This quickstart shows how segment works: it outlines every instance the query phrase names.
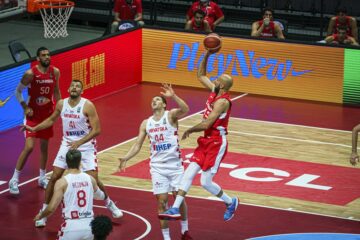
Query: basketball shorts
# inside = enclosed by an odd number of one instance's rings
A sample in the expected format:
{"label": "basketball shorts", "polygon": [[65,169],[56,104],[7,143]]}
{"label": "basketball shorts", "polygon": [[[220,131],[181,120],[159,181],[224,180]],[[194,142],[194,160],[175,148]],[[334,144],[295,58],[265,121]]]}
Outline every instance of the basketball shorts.
{"label": "basketball shorts", "polygon": [[60,231],[59,229],[57,240],[75,240],[79,239],[84,240],[93,240],[93,237],[94,238],[92,233],[90,223],[91,225],[92,218],[85,218],[83,219],[74,219],[66,220],[61,226]]}
{"label": "basketball shorts", "polygon": [[177,169],[169,169],[158,167],[154,167],[153,165],[150,169],[151,176],[153,189],[153,193],[154,195],[166,193],[174,191],[178,191],[184,171],[184,168],[181,163]]}
{"label": "basketball shorts", "polygon": [[[38,111],[40,110],[34,109],[33,108],[34,114],[32,117],[26,116],[24,123],[26,125],[33,127],[39,124],[46,119],[52,114],[53,110],[54,109],[50,108],[49,109]],[[49,127],[49,128],[41,130],[37,132],[33,132],[25,131],[25,136],[26,138],[31,137],[43,139],[50,139],[54,134],[53,130],[53,126]]]}
{"label": "basketball shorts", "polygon": [[[93,170],[97,171],[97,154],[96,150],[93,146],[92,148],[80,149],[82,148],[77,149],[81,152],[82,156],[81,161],[80,170],[84,172],[88,171]],[[67,169],[66,156],[67,153],[69,149],[69,147],[62,144],[60,148],[54,161],[53,166],[58,167],[63,169]]]}
{"label": "basketball shorts", "polygon": [[210,137],[201,137],[197,138],[198,146],[194,151],[194,153],[190,159],[191,162],[195,162],[200,166],[203,171],[211,170],[212,174],[217,172],[221,162],[227,154],[227,149],[228,145],[227,141],[226,136],[212,136]]}

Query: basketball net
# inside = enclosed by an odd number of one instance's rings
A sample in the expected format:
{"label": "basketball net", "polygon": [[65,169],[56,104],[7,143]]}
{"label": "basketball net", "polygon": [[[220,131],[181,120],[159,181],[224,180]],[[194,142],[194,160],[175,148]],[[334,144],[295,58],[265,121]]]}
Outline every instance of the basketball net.
{"label": "basketball net", "polygon": [[74,3],[70,1],[58,0],[51,0],[43,1],[41,0],[36,2],[41,15],[43,20],[44,28],[44,38],[55,38],[66,37],[69,35],[67,31],[67,23],[69,19],[74,7]]}

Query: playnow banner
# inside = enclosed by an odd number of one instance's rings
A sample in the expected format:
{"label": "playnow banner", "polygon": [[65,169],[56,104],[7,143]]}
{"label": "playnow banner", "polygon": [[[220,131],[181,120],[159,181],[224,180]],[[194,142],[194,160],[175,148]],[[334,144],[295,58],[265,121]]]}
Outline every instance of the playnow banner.
{"label": "playnow banner", "polygon": [[[344,67],[344,49],[331,47],[280,42],[265,41],[254,39],[246,39],[226,37],[222,37],[222,47],[221,51],[210,56],[207,67],[207,75],[212,81],[224,73],[232,75],[234,80],[233,91],[265,95],[337,103],[343,103],[343,98],[349,103],[354,103],[355,91],[359,91],[354,86],[355,74],[347,74],[348,89],[347,98],[343,95]],[[143,81],[156,82],[161,82],[165,81],[179,85],[200,87],[197,79],[197,70],[205,52],[202,42],[205,36],[197,34],[163,31],[161,30],[143,29]],[[352,64],[347,64],[348,73],[357,69]],[[360,53],[360,50],[350,50],[346,51],[348,56],[353,55],[354,51]],[[347,60],[351,61],[354,57],[346,57]],[[359,75],[355,77],[360,81]]]}

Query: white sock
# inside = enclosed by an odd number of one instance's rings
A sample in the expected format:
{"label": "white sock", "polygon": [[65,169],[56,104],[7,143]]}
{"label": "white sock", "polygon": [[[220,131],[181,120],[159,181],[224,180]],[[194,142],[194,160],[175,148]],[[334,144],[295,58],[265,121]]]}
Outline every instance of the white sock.
{"label": "white sock", "polygon": [[14,172],[13,177],[12,175],[12,179],[14,179],[18,181],[19,181],[19,179],[21,171],[19,171],[15,169]]}
{"label": "white sock", "polygon": [[49,204],[44,203],[42,209],[43,210],[45,210],[48,205]]}
{"label": "white sock", "polygon": [[184,220],[186,221],[181,221],[181,233],[184,234],[187,230],[188,232],[188,220]]}
{"label": "white sock", "polygon": [[219,197],[228,205],[232,203],[232,199],[224,192],[223,192],[222,196]]}
{"label": "white sock", "polygon": [[46,171],[45,169],[40,169],[40,176],[39,174],[40,178],[41,178],[45,177]]}
{"label": "white sock", "polygon": [[171,240],[170,236],[170,232],[169,228],[164,228],[166,229],[162,229],[162,232],[164,240]]}
{"label": "white sock", "polygon": [[177,195],[174,203],[172,207],[177,208],[179,208],[184,199],[184,197],[179,195]]}
{"label": "white sock", "polygon": [[111,200],[109,196],[105,199],[105,203],[107,207],[110,203],[111,201]]}

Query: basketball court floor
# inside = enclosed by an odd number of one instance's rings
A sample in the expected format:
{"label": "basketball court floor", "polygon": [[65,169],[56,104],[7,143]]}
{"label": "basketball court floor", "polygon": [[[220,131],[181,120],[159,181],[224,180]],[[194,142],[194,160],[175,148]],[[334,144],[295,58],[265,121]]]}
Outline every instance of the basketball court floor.
{"label": "basketball court floor", "polygon": [[[360,239],[360,174],[359,167],[352,167],[349,162],[351,147],[351,129],[359,122],[360,116],[359,108],[297,100],[273,98],[241,93],[232,93],[233,107],[229,130],[229,152],[214,180],[227,192],[240,198],[241,203],[235,216],[230,222],[223,222],[222,216],[225,208],[222,202],[216,200],[200,187],[198,178],[195,179],[188,198],[190,232],[194,239],[221,240],[240,239]],[[102,134],[98,137],[99,149],[99,175],[106,185],[110,196],[125,213],[122,219],[113,219],[114,229],[109,239],[162,239],[156,208],[155,198],[152,194],[148,162],[149,155],[147,141],[138,155],[129,161],[125,172],[117,172],[118,157],[123,156],[135,141],[141,121],[151,115],[150,101],[152,97],[160,92],[159,85],[144,83],[105,97],[94,100],[102,126]],[[44,191],[37,186],[38,166],[38,147],[32,154],[21,176],[20,196],[10,195],[7,189],[18,156],[24,144],[22,133],[15,129],[0,133],[0,217],[0,239],[55,239],[57,231],[62,221],[59,209],[48,221],[48,226],[41,229],[34,228],[33,218],[41,207],[44,197]],[[175,92],[188,103],[191,109],[189,114],[180,121],[180,135],[188,128],[199,122],[208,93],[199,89],[179,87],[174,86]],[[201,134],[192,134],[189,139],[180,142],[185,167],[196,145],[196,138]],[[50,145],[49,172],[60,142],[61,132],[59,121],[55,129],[56,135]],[[180,222],[170,222],[172,239],[180,239]],[[96,201],[95,214],[110,214],[101,201]],[[173,107],[174,103],[170,102],[169,107]]]}

